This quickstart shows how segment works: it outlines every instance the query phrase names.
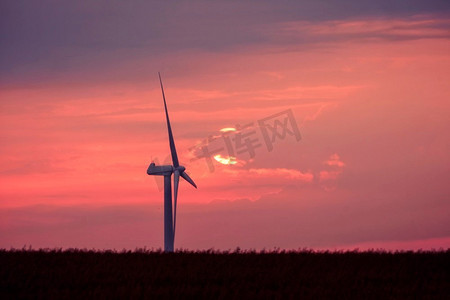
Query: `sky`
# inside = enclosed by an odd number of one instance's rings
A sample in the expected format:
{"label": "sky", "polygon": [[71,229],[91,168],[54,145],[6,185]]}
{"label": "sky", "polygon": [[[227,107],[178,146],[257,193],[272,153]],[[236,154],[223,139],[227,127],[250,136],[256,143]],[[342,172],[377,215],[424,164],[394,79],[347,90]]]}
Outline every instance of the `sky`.
{"label": "sky", "polygon": [[175,247],[179,249],[330,249],[372,249],[405,250],[450,248],[450,100],[450,6],[447,1],[158,1],[82,1],[66,2],[46,1],[1,1],[0,10],[0,248],[34,248],[157,249],[163,247],[163,201],[162,178],[145,174],[150,162],[170,163],[168,138],[157,72],[161,72],[179,159],[198,186],[197,190],[182,180],[179,191]]}

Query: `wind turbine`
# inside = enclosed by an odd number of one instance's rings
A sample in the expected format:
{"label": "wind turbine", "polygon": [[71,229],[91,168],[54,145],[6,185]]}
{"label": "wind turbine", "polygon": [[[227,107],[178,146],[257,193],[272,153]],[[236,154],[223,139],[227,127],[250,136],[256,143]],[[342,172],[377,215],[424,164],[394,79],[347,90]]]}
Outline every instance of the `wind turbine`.
{"label": "wind turbine", "polygon": [[[164,252],[174,252],[174,244],[176,223],[177,201],[179,179],[180,175],[183,178],[196,188],[197,187],[193,180],[188,175],[185,171],[185,167],[180,165],[178,159],[168,113],[163,86],[160,74],[158,71],[159,80],[161,87],[163,99],[167,124],[169,141],[171,156],[173,165],[168,165],[156,166],[154,162],[151,163],[147,170],[147,175],[155,175],[164,176]],[[172,210],[172,198],[171,177],[174,173],[174,184],[173,213]]]}

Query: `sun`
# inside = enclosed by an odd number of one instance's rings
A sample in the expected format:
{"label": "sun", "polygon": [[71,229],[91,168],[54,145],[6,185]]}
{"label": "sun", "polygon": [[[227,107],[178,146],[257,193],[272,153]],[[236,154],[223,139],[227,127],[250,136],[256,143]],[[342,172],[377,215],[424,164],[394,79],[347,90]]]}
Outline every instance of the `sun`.
{"label": "sun", "polygon": [[221,132],[225,132],[236,131],[236,128],[230,127],[226,127],[228,128],[224,128],[220,129]]}
{"label": "sun", "polygon": [[215,155],[214,158],[215,160],[222,164],[229,165],[233,165],[237,163],[236,159],[237,158],[233,156],[223,157],[219,154],[217,155]]}

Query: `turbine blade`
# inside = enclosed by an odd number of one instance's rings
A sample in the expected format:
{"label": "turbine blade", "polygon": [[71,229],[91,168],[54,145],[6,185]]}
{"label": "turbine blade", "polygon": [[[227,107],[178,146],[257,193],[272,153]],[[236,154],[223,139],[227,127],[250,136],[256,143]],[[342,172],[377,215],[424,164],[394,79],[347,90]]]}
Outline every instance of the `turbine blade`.
{"label": "turbine blade", "polygon": [[161,87],[165,110],[169,139],[170,148],[172,159],[173,165],[175,168],[179,166],[179,163],[175,146],[174,140],[170,123],[169,118],[166,102],[165,97],[163,86],[161,78],[159,71],[158,73]]}
{"label": "turbine blade", "polygon": [[196,188],[197,188],[196,184],[194,182],[189,176],[186,172],[182,172],[181,175],[183,178]]}
{"label": "turbine blade", "polygon": [[180,174],[178,170],[175,170],[174,173],[174,204],[173,223],[173,239],[175,239],[176,220],[177,212],[177,196],[178,192],[179,178]]}

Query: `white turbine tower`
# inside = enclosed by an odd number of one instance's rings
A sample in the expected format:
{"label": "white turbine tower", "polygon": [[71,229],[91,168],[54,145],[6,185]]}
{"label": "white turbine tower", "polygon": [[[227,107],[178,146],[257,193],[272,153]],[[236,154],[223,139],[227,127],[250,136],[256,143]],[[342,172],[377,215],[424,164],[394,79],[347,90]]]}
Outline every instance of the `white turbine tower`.
{"label": "white turbine tower", "polygon": [[[183,178],[196,188],[197,187],[193,180],[188,175],[185,171],[185,167],[180,165],[178,159],[173,136],[168,113],[163,86],[160,74],[158,72],[162,93],[166,117],[168,132],[171,155],[173,165],[169,165],[157,166],[152,162],[147,170],[147,175],[157,175],[164,176],[164,252],[173,252],[174,250],[175,229],[176,225],[177,201],[178,188],[180,175]],[[174,184],[173,213],[172,210],[172,201],[171,178],[172,172],[174,175]]]}

